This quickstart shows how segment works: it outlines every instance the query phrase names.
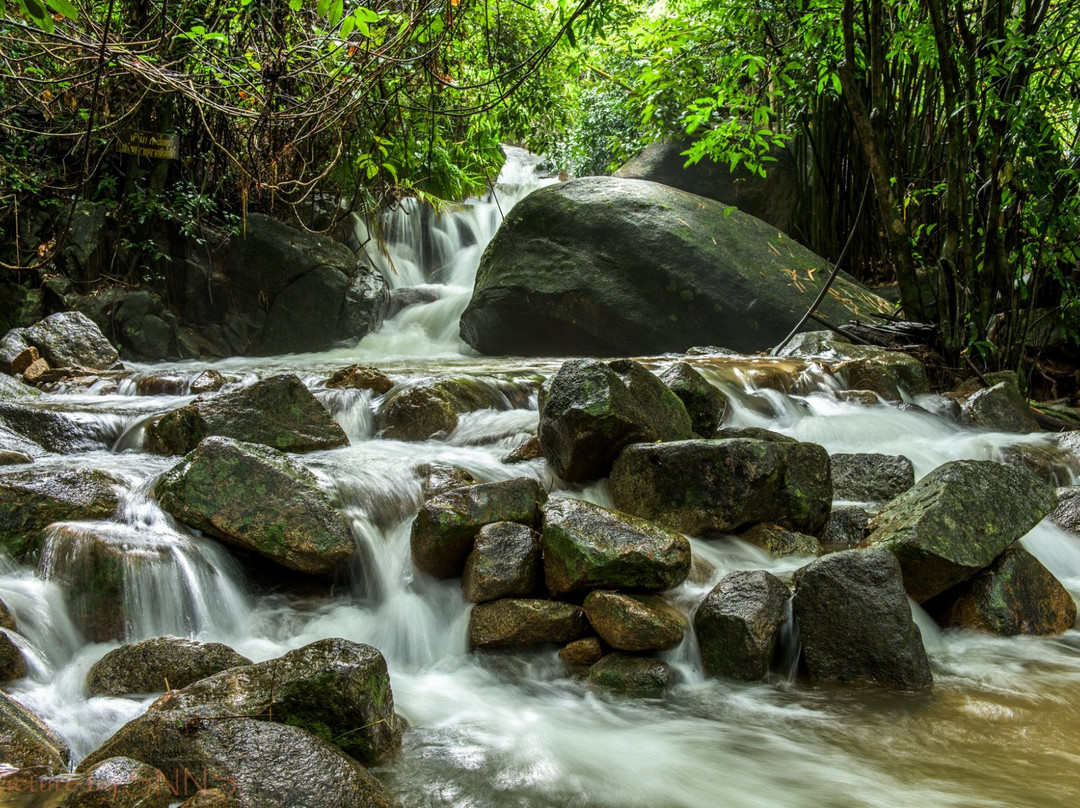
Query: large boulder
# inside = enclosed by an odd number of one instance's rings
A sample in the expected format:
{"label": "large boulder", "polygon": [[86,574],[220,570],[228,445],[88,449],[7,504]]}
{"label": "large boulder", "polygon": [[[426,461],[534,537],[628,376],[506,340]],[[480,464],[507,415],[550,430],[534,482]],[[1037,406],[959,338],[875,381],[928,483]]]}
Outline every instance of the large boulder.
{"label": "large boulder", "polygon": [[231,668],[253,663],[222,643],[199,641],[167,635],[125,645],[108,653],[91,667],[87,675],[87,689],[90,694],[116,696],[151,693],[183,688],[192,683]]}
{"label": "large boulder", "polygon": [[610,479],[612,494],[616,507],[690,535],[729,532],[763,521],[808,533],[816,531],[827,519],[833,498],[828,454],[822,446],[810,443],[735,438],[722,440],[694,440],[656,444],[640,443],[627,447],[615,462]]}
{"label": "large boulder", "polygon": [[170,455],[185,454],[193,450],[203,438],[214,435],[232,438],[239,441],[262,444],[287,452],[307,452],[347,445],[348,439],[344,431],[295,374],[282,374],[261,380],[241,389],[198,399],[153,421],[147,428],[146,449],[156,453]]}
{"label": "large boulder", "polygon": [[722,578],[699,605],[693,619],[704,671],[709,676],[755,681],[763,679],[768,672],[776,651],[781,626],[787,617],[788,587],[771,573],[758,570],[732,572]]}
{"label": "large boulder", "polygon": [[909,459],[901,455],[888,455],[872,453],[861,453],[853,454],[837,453],[830,456],[834,495],[835,499],[877,503],[885,503],[909,489],[914,483],[914,467]]}
{"label": "large boulder", "polygon": [[539,509],[547,497],[535,479],[523,477],[504,481],[472,485],[446,491],[427,501],[420,509],[412,524],[410,542],[413,561],[419,569],[437,578],[460,577],[481,527],[498,522],[511,522],[532,527],[538,523]]}
{"label": "large boulder", "polygon": [[0,475],[0,546],[17,559],[33,558],[39,553],[43,542],[42,530],[52,523],[60,521],[105,519],[113,515],[119,502],[119,494],[125,487],[123,481],[107,472],[95,469],[48,469],[36,468]]}
{"label": "large boulder", "polygon": [[539,537],[531,527],[509,522],[499,522],[482,527],[477,535],[473,549],[466,560],[462,578],[462,589],[467,602],[478,603],[508,597],[530,597],[542,584],[542,569]]}
{"label": "large boulder", "polygon": [[685,580],[690,571],[691,555],[689,543],[685,537],[653,523],[579,500],[559,498],[549,500],[543,510],[543,528],[541,540],[546,585],[554,597],[581,594],[598,589],[611,589],[655,592],[673,588]]}
{"label": "large boulder", "polygon": [[127,724],[80,764],[79,771],[87,771],[107,759],[120,756],[140,760],[161,771],[176,789],[178,798],[185,799],[204,789],[215,789],[229,795],[229,808],[325,808],[332,805],[353,808],[391,808],[393,803],[379,783],[358,762],[327,741],[300,727],[226,714],[180,716],[170,712],[150,712]]}
{"label": "large boulder", "polygon": [[1061,583],[1032,555],[1020,547],[1010,547],[988,567],[937,598],[929,604],[943,626],[972,628],[1000,636],[1033,635],[1054,635],[1063,633],[1074,626],[1077,614],[1076,603]]}
{"label": "large boulder", "polygon": [[154,702],[147,715],[165,715],[181,723],[190,716],[208,717],[241,716],[270,720],[303,728],[336,745],[360,762],[370,766],[385,759],[400,745],[401,735],[385,660],[376,648],[342,639],[324,639],[262,663],[232,668],[164,695]]}
{"label": "large boulder", "polygon": [[547,643],[567,643],[581,638],[588,632],[589,624],[582,607],[572,604],[540,599],[521,599],[505,598],[475,605],[470,613],[469,630],[470,645],[475,648],[503,647]]}
{"label": "large boulder", "polygon": [[1030,433],[1042,431],[1027,400],[1020,392],[1015,382],[1003,381],[990,387],[974,392],[963,401],[962,406],[964,420],[971,425],[979,428],[1002,432],[1017,433]]}
{"label": "large boulder", "polygon": [[687,622],[680,612],[657,595],[630,595],[608,591],[593,591],[585,598],[583,606],[590,623],[599,636],[613,649],[634,652],[667,651],[675,648],[683,641]]}
{"label": "large boulder", "polygon": [[639,442],[683,440],[692,436],[692,424],[683,402],[656,377],[633,360],[618,360],[608,363],[587,359],[566,361],[545,386],[540,406],[538,436],[542,451],[555,474],[569,482],[585,481],[607,476],[615,460],[626,445]]}
{"label": "large boulder", "polygon": [[932,676],[919,629],[913,621],[896,558],[883,549],[858,549],[835,553],[814,561],[794,574],[793,612],[802,646],[802,664],[812,680],[825,682],[870,683],[910,690],[919,689],[932,684]]}
{"label": "large boulder", "polygon": [[946,463],[925,476],[909,490],[890,502],[869,525],[865,545],[887,549],[899,559],[906,590],[912,598],[921,603],[962,582],[990,564],[1001,552],[1026,533],[1057,506],[1057,498],[1053,489],[1025,470],[988,461],[959,460]]}
{"label": "large boulder", "polygon": [[[9,401],[0,403],[0,426],[6,426],[0,436],[9,433],[22,436],[22,441],[17,440],[7,445],[37,457],[47,451],[62,454],[74,454],[96,450],[108,450],[123,431],[125,419],[119,416],[107,417],[88,417],[85,413],[65,412],[38,406],[34,402]],[[16,448],[20,442],[26,442],[22,449]]]}
{"label": "large boulder", "polygon": [[687,166],[685,153],[691,142],[663,140],[652,143],[617,170],[614,176],[619,178],[645,180],[669,186],[730,205],[785,232],[790,232],[798,199],[798,170],[792,153],[783,146],[775,146],[770,150],[765,167],[767,176],[763,177],[741,166],[732,171],[728,164],[715,162],[706,157],[694,164]]}
{"label": "large boulder", "polygon": [[172,798],[172,785],[162,772],[147,764],[128,757],[112,757],[104,760],[87,770],[83,779],[66,785],[64,798],[57,804],[57,808],[168,808]]}
{"label": "large boulder", "polygon": [[[588,176],[535,191],[512,209],[482,257],[471,302],[461,318],[461,338],[483,353],[498,355],[643,355],[685,350],[696,345],[719,345],[747,353],[776,346],[811,304],[831,271],[831,265],[764,222],[708,199],[651,182]],[[889,304],[841,273],[816,313],[834,324],[890,309]]]}
{"label": "large boulder", "polygon": [[80,367],[96,370],[104,370],[114,367],[120,359],[116,350],[93,321],[81,312],[71,311],[50,315],[24,331],[23,335],[27,343],[37,348],[42,358],[53,368]]}
{"label": "large boulder", "polygon": [[17,768],[40,767],[44,774],[57,774],[66,771],[70,758],[70,751],[66,745],[43,721],[27,708],[0,691],[0,762]]}
{"label": "large boulder", "polygon": [[685,362],[677,362],[660,375],[660,379],[678,396],[685,406],[690,417],[693,430],[698,437],[711,438],[715,436],[727,411],[727,397],[691,365]]}
{"label": "large boulder", "polygon": [[314,475],[283,453],[263,446],[219,437],[208,437],[192,452],[158,479],[153,492],[161,507],[177,519],[231,545],[256,552],[292,570],[315,574],[332,572],[355,551],[355,541],[348,521],[318,486]]}

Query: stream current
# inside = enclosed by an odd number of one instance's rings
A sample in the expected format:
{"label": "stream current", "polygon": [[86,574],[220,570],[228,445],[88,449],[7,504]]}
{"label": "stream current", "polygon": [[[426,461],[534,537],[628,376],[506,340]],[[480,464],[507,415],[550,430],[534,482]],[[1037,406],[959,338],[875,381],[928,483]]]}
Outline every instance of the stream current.
{"label": "stream current", "polygon": [[[225,643],[258,662],[321,638],[342,637],[376,646],[387,657],[397,709],[411,725],[396,760],[373,770],[403,806],[471,808],[739,808],[743,806],[1076,806],[1080,793],[1080,631],[1058,637],[1002,639],[939,629],[914,607],[934,673],[934,687],[916,695],[870,688],[814,686],[781,678],[753,685],[704,678],[692,637],[664,656],[677,672],[677,682],[662,699],[629,699],[587,689],[571,680],[552,648],[471,655],[465,639],[469,608],[456,581],[434,581],[412,570],[408,528],[422,500],[419,466],[435,462],[461,466],[483,482],[530,474],[553,488],[542,460],[508,465],[501,460],[537,428],[536,381],[555,371],[564,359],[479,358],[457,338],[457,321],[469,298],[479,255],[506,211],[537,184],[526,155],[513,151],[496,194],[446,211],[422,234],[415,211],[401,209],[382,224],[391,240],[367,255],[395,287],[422,286],[434,300],[405,309],[356,346],[313,355],[219,361],[213,364],[235,387],[284,370],[298,373],[349,434],[350,446],[293,457],[312,470],[353,524],[358,549],[348,573],[328,588],[275,587],[240,565],[222,546],[175,523],[147,495],[156,477],[176,462],[140,450],[141,424],[193,396],[137,396],[139,377],[168,374],[191,380],[208,365],[185,363],[133,366],[120,384],[55,394],[37,406],[64,410],[85,427],[85,437],[71,454],[42,457],[40,466],[101,468],[123,477],[131,486],[113,520],[53,532],[36,571],[0,557],[0,596],[15,616],[31,675],[5,688],[54,727],[80,760],[148,706],[150,698],[87,697],[85,677],[91,665],[119,644],[88,644],[71,622],[65,600],[80,583],[79,536],[107,535],[126,555],[124,591],[128,641],[169,633]],[[831,451],[906,454],[919,476],[955,458],[1006,459],[1010,452],[1050,446],[1050,438],[968,431],[942,415],[940,400],[925,396],[922,410],[842,402],[832,382],[791,360],[703,355],[691,360],[730,397],[728,425],[756,425],[821,444]],[[377,366],[399,383],[446,376],[467,376],[523,391],[507,409],[469,413],[446,439],[408,443],[375,438],[371,392],[326,389],[322,383],[333,370],[358,362]],[[785,578],[810,558],[773,559],[732,537],[692,541],[694,552],[714,566],[708,581],[684,584],[669,597],[689,614],[720,577],[733,570],[763,568]],[[1080,598],[1080,539],[1044,521],[1021,542]],[[552,492],[611,505],[605,484]],[[777,391],[777,378],[791,379],[799,395]],[[1060,483],[1076,483],[1075,473],[1062,466]],[[646,359],[655,370],[675,357]],[[15,804],[16,795],[0,793],[0,805]]]}

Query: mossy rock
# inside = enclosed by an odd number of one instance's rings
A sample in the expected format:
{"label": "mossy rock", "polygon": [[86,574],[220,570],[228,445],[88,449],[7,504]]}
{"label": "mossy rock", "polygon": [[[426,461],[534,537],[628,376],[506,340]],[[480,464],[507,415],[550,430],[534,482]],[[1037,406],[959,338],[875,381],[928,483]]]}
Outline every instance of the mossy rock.
{"label": "mossy rock", "polygon": [[168,808],[172,799],[171,783],[162,772],[150,765],[128,757],[116,757],[103,760],[85,772],[85,777],[65,788],[65,796],[56,808]]}
{"label": "mossy rock", "polygon": [[406,386],[391,392],[384,398],[375,414],[375,426],[382,438],[415,442],[447,435],[458,425],[459,415],[485,409],[510,410],[510,403],[504,394],[495,386],[477,378],[463,377],[424,382]]}
{"label": "mossy rock", "polygon": [[4,693],[0,691],[0,761],[16,768],[39,767],[44,774],[59,774],[67,770],[71,754],[66,744],[34,713]]}
{"label": "mossy rock", "polygon": [[727,397],[690,364],[686,362],[678,362],[660,375],[660,379],[678,396],[685,406],[690,417],[694,433],[703,438],[712,438],[720,428],[728,407]]}
{"label": "mossy rock", "polygon": [[152,693],[182,688],[199,680],[240,665],[251,665],[251,661],[222,643],[204,642],[172,636],[161,636],[126,645],[111,651],[93,665],[87,675],[87,689],[90,694],[115,696]]}
{"label": "mossy rock", "polygon": [[462,589],[466,600],[473,604],[505,597],[528,597],[536,592],[542,582],[542,572],[539,536],[530,526],[506,522],[499,522],[482,527],[478,533],[474,546],[466,560],[462,578]]}
{"label": "mossy rock", "polygon": [[540,599],[505,598],[475,605],[470,613],[469,630],[470,645],[475,648],[506,647],[550,643],[566,643],[582,638],[588,631],[588,621],[582,608],[572,604]]}
{"label": "mossy rock", "polygon": [[780,629],[787,616],[787,605],[790,593],[786,585],[769,572],[757,571],[733,571],[720,580],[697,607],[693,621],[704,671],[708,676],[757,681],[767,676],[777,648]]}
{"label": "mossy rock", "polygon": [[584,599],[584,608],[592,627],[606,644],[615,650],[634,652],[666,651],[677,647],[683,640],[686,628],[686,621],[683,614],[657,595],[631,595],[608,591],[593,591]]}
{"label": "mossy rock", "polygon": [[821,554],[823,548],[816,537],[784,528],[780,526],[766,523],[759,523],[738,534],[738,538],[763,550],[773,557],[777,558],[789,556],[816,556]]}
{"label": "mossy rock", "polygon": [[671,679],[671,669],[668,664],[660,660],[647,657],[632,656],[616,652],[605,655],[578,677],[587,684],[602,689],[634,696],[660,696],[667,687]]}

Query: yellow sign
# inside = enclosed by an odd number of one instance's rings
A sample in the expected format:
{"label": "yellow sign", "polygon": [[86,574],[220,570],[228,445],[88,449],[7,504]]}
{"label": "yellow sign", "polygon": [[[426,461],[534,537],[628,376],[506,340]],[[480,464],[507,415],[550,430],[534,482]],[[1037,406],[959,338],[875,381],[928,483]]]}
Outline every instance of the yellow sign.
{"label": "yellow sign", "polygon": [[120,152],[137,156],[161,159],[177,159],[179,155],[179,135],[167,135],[143,132],[134,132],[129,134],[120,142]]}

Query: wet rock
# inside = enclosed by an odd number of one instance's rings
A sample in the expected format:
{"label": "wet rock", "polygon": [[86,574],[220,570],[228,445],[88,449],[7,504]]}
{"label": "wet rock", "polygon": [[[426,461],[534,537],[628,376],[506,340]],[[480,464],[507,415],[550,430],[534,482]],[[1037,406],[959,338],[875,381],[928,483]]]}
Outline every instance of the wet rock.
{"label": "wet rock", "polygon": [[909,490],[889,503],[869,525],[865,545],[887,549],[899,560],[908,594],[920,603],[960,583],[988,565],[1007,547],[1026,533],[1055,508],[1057,500],[1054,490],[1028,472],[989,461],[960,460],[946,463],[925,476]]}
{"label": "wet rock", "polygon": [[598,637],[586,637],[569,643],[558,652],[559,658],[570,665],[579,666],[589,666],[599,661],[604,655],[603,647]]}
{"label": "wet rock", "polygon": [[585,481],[607,476],[616,458],[625,446],[639,442],[682,440],[690,437],[692,430],[690,418],[682,401],[658,379],[639,364],[630,360],[618,360],[608,363],[587,359],[566,361],[546,385],[540,406],[538,436],[543,452],[555,474],[569,482]]}
{"label": "wet rock", "polygon": [[281,657],[252,665],[235,667],[161,696],[151,707],[148,715],[165,715],[181,723],[185,717],[238,715],[270,720],[303,728],[336,745],[360,762],[370,766],[385,759],[400,746],[400,729],[394,711],[394,701],[384,658],[376,648],[342,639],[324,639],[290,652]]}
{"label": "wet rock", "polygon": [[26,338],[26,328],[14,328],[5,333],[0,340],[0,372],[13,375],[12,364],[17,357],[29,348],[33,347]]}
{"label": "wet rock", "polygon": [[748,426],[733,426],[720,428],[714,437],[717,440],[740,439],[748,439],[790,444],[798,443],[797,439],[777,432],[760,427]]}
{"label": "wet rock", "polygon": [[114,514],[119,501],[119,492],[125,487],[123,481],[104,471],[87,469],[43,469],[36,467],[0,476],[0,546],[16,559],[30,559],[40,552],[43,540],[42,529],[57,521],[106,519]]}
{"label": "wet rock", "polygon": [[333,389],[345,389],[370,390],[376,395],[382,395],[388,392],[394,385],[392,380],[376,368],[355,364],[335,371],[325,382],[325,387]]}
{"label": "wet rock", "polygon": [[802,664],[812,680],[821,682],[872,683],[912,691],[931,685],[932,678],[920,631],[913,621],[904,589],[900,566],[892,553],[878,548],[843,551],[826,556],[796,571],[793,578],[795,589],[792,605],[802,647]]}
{"label": "wet rock", "polygon": [[478,533],[483,526],[497,522],[512,522],[532,527],[538,522],[538,509],[547,497],[535,479],[522,477],[504,481],[474,485],[447,491],[426,502],[420,509],[412,525],[410,542],[413,561],[419,569],[437,578],[447,578],[460,576]]}
{"label": "wet rock", "polygon": [[1067,531],[1080,535],[1080,486],[1066,486],[1058,488],[1056,492],[1058,500],[1057,507],[1047,518],[1052,522]]}
{"label": "wet rock", "polygon": [[700,650],[703,668],[707,675],[753,681],[761,680],[766,676],[775,653],[781,627],[787,616],[788,586],[767,571],[733,571],[722,578],[703,600],[694,614],[693,623]]}
{"label": "wet rock", "polygon": [[681,643],[685,634],[686,622],[682,614],[660,597],[653,595],[629,595],[608,591],[593,591],[584,599],[584,609],[591,625],[605,643],[616,650],[635,652],[664,651],[673,649]]}
{"label": "wet rock", "polygon": [[818,539],[812,536],[787,529],[780,526],[766,523],[759,523],[737,535],[740,539],[760,548],[776,558],[788,556],[818,556],[822,549]]}
{"label": "wet rock", "polygon": [[29,671],[26,659],[18,645],[14,642],[6,631],[0,631],[0,682],[8,682],[25,677]]}
{"label": "wet rock", "polygon": [[224,376],[219,372],[213,369],[208,369],[203,371],[191,381],[190,388],[190,392],[197,395],[219,391],[227,382]]}
{"label": "wet rock", "polygon": [[690,417],[693,430],[699,437],[710,438],[715,435],[727,411],[727,398],[720,390],[711,384],[691,365],[685,362],[679,362],[660,375],[660,379],[678,396],[685,406]]}
{"label": "wet rock", "polygon": [[41,392],[32,387],[28,386],[17,379],[6,375],[0,374],[0,402],[19,401],[25,401],[40,398]]}
{"label": "wet rock", "polygon": [[22,436],[27,446],[19,449],[18,441],[8,444],[8,448],[32,454],[44,454],[44,450],[61,454],[70,454],[108,448],[120,434],[123,424],[122,420],[88,419],[77,413],[69,413],[20,402],[0,402],[0,423],[6,424],[7,428]]}
{"label": "wet rock", "polygon": [[509,597],[528,597],[538,589],[542,581],[542,572],[539,536],[529,526],[508,522],[500,522],[483,526],[477,534],[474,546],[466,560],[462,578],[462,588],[467,602],[476,603]]}
{"label": "wet rock", "polygon": [[635,591],[660,591],[673,588],[685,580],[690,570],[691,556],[689,542],[682,536],[653,523],[579,500],[558,498],[549,500],[543,511],[542,551],[546,586],[554,597],[585,593],[598,589],[617,589]]}
{"label": "wet rock", "polygon": [[871,407],[879,404],[880,400],[877,394],[871,391],[857,390],[842,390],[835,393],[836,397],[839,401],[856,404],[866,407]]}
{"label": "wet rock", "polygon": [[375,414],[375,427],[384,439],[411,441],[423,441],[453,430],[458,425],[458,415],[483,409],[509,410],[509,402],[499,390],[477,379],[468,377],[420,383],[403,387],[385,397]]}
{"label": "wet rock", "polygon": [[588,631],[589,625],[583,609],[576,605],[554,601],[538,599],[512,599],[508,598],[479,604],[473,607],[470,615],[469,628],[470,645],[475,648],[505,647],[547,643],[566,643],[582,638]]}
{"label": "wet rock", "polygon": [[233,667],[252,664],[250,660],[238,654],[232,649],[220,643],[204,642],[167,635],[122,646],[110,652],[92,666],[87,676],[87,686],[90,694],[118,696],[130,694],[143,694],[183,688],[192,683]]}
{"label": "wet rock", "polygon": [[180,808],[236,808],[237,804],[230,795],[231,788],[229,794],[217,788],[208,788],[199,791],[181,804]]}
{"label": "wet rock", "polygon": [[4,601],[0,598],[0,628],[9,630],[10,631],[17,631],[16,623],[14,616]]}
{"label": "wet rock", "polygon": [[639,696],[656,696],[661,694],[668,685],[671,677],[671,669],[668,664],[659,660],[645,657],[630,656],[615,652],[606,655],[586,670],[581,678],[587,684],[604,689]]}
{"label": "wet rock", "polygon": [[1018,467],[1029,471],[1044,482],[1054,487],[1068,485],[1075,479],[1080,478],[1080,457],[1054,442],[1039,440],[1032,440],[996,447],[994,459],[1006,465]]}
{"label": "wet rock", "polygon": [[49,366],[54,368],[81,367],[96,370],[104,370],[114,367],[119,361],[119,355],[92,320],[81,312],[71,311],[50,315],[24,331],[24,336],[27,343],[36,347]]}
{"label": "wet rock", "polygon": [[970,395],[962,404],[964,421],[973,426],[994,431],[1016,433],[1030,433],[1040,431],[1040,427],[1026,399],[1015,385],[1003,381],[989,388],[980,390]]}
{"label": "wet rock", "polygon": [[[34,462],[31,456],[22,452],[0,449],[0,466],[18,465],[29,464]],[[0,436],[1,441],[3,436]]]}
{"label": "wet rock", "polygon": [[22,374],[24,382],[31,385],[38,385],[46,376],[50,370],[50,366],[45,359],[39,358],[26,367]]}
{"label": "wet rock", "polygon": [[391,290],[389,306],[387,316],[388,320],[402,310],[411,306],[435,302],[440,299],[440,295],[436,288],[428,286],[404,287]]}
{"label": "wet rock", "polygon": [[355,551],[355,541],[348,520],[330,502],[312,473],[280,452],[263,446],[219,437],[208,437],[183,460],[160,477],[153,491],[161,507],[180,521],[232,545],[253,551],[292,570],[319,575],[333,571]]}
{"label": "wet rock", "polygon": [[872,453],[844,454],[838,453],[830,456],[834,494],[835,499],[879,503],[888,502],[914,485],[914,469],[910,460],[901,455],[888,455]]}
{"label": "wet rock", "polygon": [[758,440],[739,438],[713,441],[693,440],[662,444],[635,444],[626,448],[615,463],[610,478],[613,500],[618,508],[690,535],[702,535],[714,532],[732,532],[750,524],[765,521],[811,534],[825,522],[832,504],[832,489],[827,451],[817,444]]}
{"label": "wet rock", "polygon": [[845,386],[851,390],[870,391],[888,401],[901,401],[904,395],[913,396],[930,392],[929,382],[923,364],[910,355],[874,346],[853,344],[845,338],[828,331],[800,333],[780,352],[781,356],[820,360],[828,365]]}
{"label": "wet rock", "polygon": [[[830,265],[768,225],[720,203],[653,183],[604,177],[585,177],[539,189],[515,206],[484,253],[476,278],[474,294],[460,321],[463,340],[488,355],[589,356],[642,356],[718,344],[747,353],[775,346],[814,299],[829,274]],[[890,305],[842,274],[817,313],[833,323],[888,310]]]}
{"label": "wet rock", "polygon": [[512,464],[541,459],[544,457],[543,450],[539,442],[539,438],[535,436],[531,436],[508,454],[502,461],[507,464]]}
{"label": "wet rock", "polygon": [[433,498],[444,492],[476,484],[477,480],[467,471],[457,466],[434,463],[423,465],[417,469],[417,473],[422,477],[421,489],[425,500]]}
{"label": "wet rock", "polygon": [[870,516],[862,507],[855,505],[833,507],[827,521],[819,533],[820,542],[822,547],[829,550],[844,549],[850,549],[861,543],[866,538],[870,520]]}
{"label": "wet rock", "polygon": [[187,393],[188,385],[185,377],[179,374],[156,374],[137,379],[135,386],[137,395],[144,396],[180,396]]}
{"label": "wet rock", "polygon": [[12,359],[10,365],[10,371],[11,375],[18,376],[23,375],[27,369],[41,358],[37,348],[33,346],[29,346]]}
{"label": "wet rock", "polygon": [[[215,788],[230,795],[230,808],[323,808],[333,805],[355,808],[391,808],[392,802],[380,784],[358,763],[341,750],[304,729],[295,726],[226,715],[182,718],[171,712],[150,712],[127,724],[79,766],[84,771],[109,757],[126,756],[142,761],[161,771],[177,789],[180,800],[194,795],[197,790]],[[193,774],[195,783],[184,773]]]}
{"label": "wet rock", "polygon": [[67,770],[71,752],[66,745],[44,722],[28,709],[0,691],[0,761],[16,768],[40,767],[44,774],[58,774]]}
{"label": "wet rock", "polygon": [[1000,636],[1033,635],[1043,636],[1060,634],[1072,628],[1076,622],[1077,608],[1073,598],[1057,579],[1031,554],[1019,547],[1008,548],[988,567],[932,601],[929,607],[944,627],[971,628]]}
{"label": "wet rock", "polygon": [[146,450],[168,455],[186,454],[194,449],[204,437],[213,435],[264,445],[287,452],[306,452],[348,445],[348,439],[343,430],[295,374],[283,374],[264,379],[241,389],[204,398],[200,397],[190,404],[165,414],[147,427]]}
{"label": "wet rock", "polygon": [[87,770],[85,778],[72,787],[65,789],[66,795],[58,804],[58,808],[168,808],[172,800],[171,784],[162,772],[147,764],[128,757],[112,757],[104,760]]}

